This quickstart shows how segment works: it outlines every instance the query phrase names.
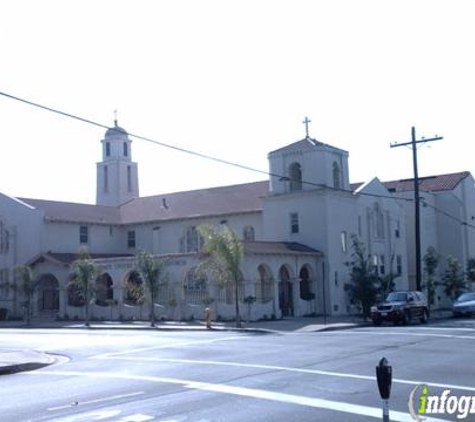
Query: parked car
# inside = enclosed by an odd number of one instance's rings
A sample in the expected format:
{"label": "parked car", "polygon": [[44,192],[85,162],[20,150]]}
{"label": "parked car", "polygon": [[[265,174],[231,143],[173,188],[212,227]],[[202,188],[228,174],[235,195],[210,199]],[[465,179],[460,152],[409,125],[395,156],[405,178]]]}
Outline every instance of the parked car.
{"label": "parked car", "polygon": [[427,322],[429,315],[427,301],[423,293],[416,291],[400,291],[389,293],[383,302],[371,307],[371,318],[374,325],[379,326],[384,321],[390,321],[396,324],[407,324],[412,321],[418,319],[423,323]]}
{"label": "parked car", "polygon": [[457,317],[458,316],[471,316],[475,314],[475,292],[465,292],[460,295],[453,303],[453,316]]}

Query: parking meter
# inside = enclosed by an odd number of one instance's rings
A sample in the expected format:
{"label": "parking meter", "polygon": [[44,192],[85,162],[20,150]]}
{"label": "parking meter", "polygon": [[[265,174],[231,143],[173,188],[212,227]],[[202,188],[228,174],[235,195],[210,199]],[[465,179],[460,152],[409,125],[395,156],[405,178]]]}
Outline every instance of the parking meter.
{"label": "parking meter", "polygon": [[376,374],[378,387],[380,395],[383,401],[383,422],[389,422],[389,406],[388,399],[389,401],[392,379],[392,367],[388,363],[387,359],[383,357],[376,368]]}
{"label": "parking meter", "polygon": [[390,395],[391,386],[392,378],[392,367],[388,365],[387,359],[383,357],[376,368],[376,373],[379,392],[382,399],[385,400],[389,399]]}

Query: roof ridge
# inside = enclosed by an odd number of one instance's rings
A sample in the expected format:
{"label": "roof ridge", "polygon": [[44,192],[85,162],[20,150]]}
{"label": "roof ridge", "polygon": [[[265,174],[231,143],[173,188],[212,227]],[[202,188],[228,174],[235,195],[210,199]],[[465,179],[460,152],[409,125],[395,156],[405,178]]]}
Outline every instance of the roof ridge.
{"label": "roof ridge", "polygon": [[204,188],[200,188],[178,191],[167,192],[151,195],[137,197],[133,198],[125,203],[120,205],[119,207],[130,203],[136,200],[152,198],[157,198],[168,195],[184,194],[189,193],[195,193],[201,191],[206,191],[215,190],[226,189],[244,186],[249,185],[254,185],[268,183],[270,182],[267,180],[263,180],[259,181],[250,182],[242,183],[238,183],[230,185],[218,186]]}

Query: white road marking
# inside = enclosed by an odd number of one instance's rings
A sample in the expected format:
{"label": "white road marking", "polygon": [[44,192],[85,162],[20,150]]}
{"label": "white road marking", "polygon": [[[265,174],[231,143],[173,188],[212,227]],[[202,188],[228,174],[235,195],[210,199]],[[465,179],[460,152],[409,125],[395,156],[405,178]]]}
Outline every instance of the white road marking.
{"label": "white road marking", "polygon": [[90,357],[90,359],[106,359],[115,356],[119,356],[129,354],[138,353],[146,351],[163,349],[174,348],[204,344],[209,344],[222,341],[227,341],[237,339],[241,339],[242,341],[243,336],[234,336],[230,337],[219,338],[206,340],[199,340],[183,342],[173,343],[168,343],[163,345],[146,347],[142,348],[134,349],[130,349],[118,352],[114,352],[97,355]]}
{"label": "white road marking", "polygon": [[450,326],[444,327],[429,327],[425,326],[423,327],[417,327],[420,328],[422,330],[439,330],[444,331],[442,330],[451,331],[462,331],[475,332],[475,329],[473,328],[459,327],[448,327]]}
{"label": "white road marking", "polygon": [[[381,419],[381,409],[377,407],[373,407],[353,404],[349,403],[309,397],[283,393],[279,393],[266,390],[241,387],[229,385],[198,382],[186,380],[170,378],[149,376],[142,376],[130,374],[91,372],[61,371],[44,371],[40,370],[29,374],[60,376],[74,376],[109,379],[121,379],[162,383],[169,383],[181,386],[185,388],[207,391],[223,394],[227,394],[280,402],[347,413]],[[409,414],[397,411],[390,411],[391,420],[395,422],[412,422],[413,420]],[[431,418],[424,419],[428,422],[433,422],[446,421],[445,419]]]}
{"label": "white road marking", "polygon": [[152,416],[140,414],[134,414],[136,415],[131,415],[124,417],[123,417],[117,422],[144,422],[155,419],[154,418],[153,416]]}
{"label": "white road marking", "polygon": [[[77,402],[77,406],[81,406],[89,404],[98,403],[114,400],[130,397],[134,397],[135,396],[144,394],[143,390],[142,392],[137,392],[120,395],[111,396],[105,397],[98,399],[86,401]],[[59,406],[55,407],[47,408],[48,411],[53,411],[60,410],[73,407],[71,406],[73,405],[69,404],[67,405]]]}
{"label": "white road marking", "polygon": [[77,422],[81,421],[85,422],[102,420],[109,419],[118,415],[121,413],[121,410],[102,410],[100,411],[96,411],[85,414],[78,414],[64,418],[59,419],[55,422]]}
{"label": "white road marking", "polygon": [[[347,378],[373,381],[377,380],[375,376],[370,376],[346,373],[335,372],[312,369],[288,367],[277,366],[269,365],[251,364],[235,362],[223,361],[192,360],[186,359],[161,358],[135,357],[121,357],[119,358],[111,358],[111,360],[142,361],[160,362],[179,363],[200,365],[208,365],[225,366],[279,371],[288,372],[302,373],[335,377]],[[414,386],[422,384],[433,387],[457,390],[475,391],[475,387],[471,386],[467,386],[432,382],[428,381],[414,380],[409,380],[394,378],[391,382]]]}
{"label": "white road marking", "polygon": [[[401,331],[396,330],[392,331],[385,331],[377,330],[373,331],[357,330],[345,330],[344,335],[358,334],[381,335],[388,336],[386,335],[399,336],[405,336],[428,337],[444,338],[457,339],[464,339],[475,340],[475,336],[468,336],[447,334],[443,334],[415,332]],[[327,335],[335,332],[325,332],[321,334]]]}

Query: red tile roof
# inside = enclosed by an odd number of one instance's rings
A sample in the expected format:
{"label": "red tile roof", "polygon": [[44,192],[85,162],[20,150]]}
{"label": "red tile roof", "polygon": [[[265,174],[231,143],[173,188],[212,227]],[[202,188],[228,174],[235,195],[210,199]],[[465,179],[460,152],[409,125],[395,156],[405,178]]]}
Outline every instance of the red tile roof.
{"label": "red tile roof", "polygon": [[[460,182],[468,176],[469,176],[471,172],[466,171],[462,172],[440,175],[419,178],[419,189],[422,191],[438,191],[451,190],[455,189]],[[387,189],[396,192],[414,191],[414,179],[400,179],[402,180],[397,180],[382,182]],[[363,183],[353,183],[349,188],[353,191],[359,188]]]}

